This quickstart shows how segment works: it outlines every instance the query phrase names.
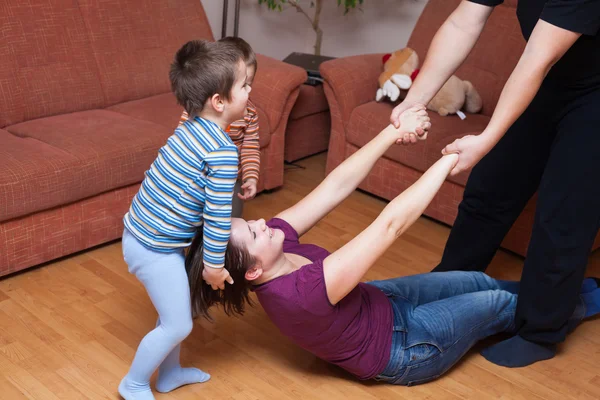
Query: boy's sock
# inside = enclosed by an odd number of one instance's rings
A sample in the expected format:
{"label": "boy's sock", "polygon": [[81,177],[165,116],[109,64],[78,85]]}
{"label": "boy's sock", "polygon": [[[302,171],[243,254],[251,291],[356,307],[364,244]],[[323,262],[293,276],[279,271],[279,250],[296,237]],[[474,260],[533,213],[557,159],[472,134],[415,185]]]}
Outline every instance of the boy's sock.
{"label": "boy's sock", "polygon": [[148,383],[144,384],[138,384],[128,379],[128,376],[125,376],[119,384],[118,391],[122,398],[126,400],[155,400],[149,385]]}
{"label": "boy's sock", "polygon": [[183,368],[179,367],[173,369],[166,373],[160,373],[156,385],[157,391],[164,393],[169,392],[185,385],[205,382],[210,379],[210,375],[196,368]]}
{"label": "boy's sock", "polygon": [[165,359],[159,367],[159,372],[156,385],[157,391],[164,393],[169,392],[185,385],[205,382],[210,379],[210,375],[196,368],[182,368],[180,364],[180,352],[181,346],[179,343]]}

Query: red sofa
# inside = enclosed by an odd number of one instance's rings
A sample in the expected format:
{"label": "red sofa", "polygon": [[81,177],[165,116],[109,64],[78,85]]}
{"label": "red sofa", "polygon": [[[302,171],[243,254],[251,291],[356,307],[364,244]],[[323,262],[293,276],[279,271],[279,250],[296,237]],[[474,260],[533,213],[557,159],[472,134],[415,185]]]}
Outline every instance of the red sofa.
{"label": "red sofa", "polygon": [[302,85],[296,102],[291,111],[286,133],[284,159],[288,162],[292,162],[328,150],[331,122],[329,112],[329,108],[322,85],[313,86],[309,85]]}
{"label": "red sofa", "polygon": [[[177,49],[189,39],[214,39],[200,0],[153,1],[149,0],[65,0],[41,1],[4,0],[0,4],[0,194],[0,276],[7,274],[119,238],[123,230],[122,219],[147,169],[175,127],[182,111],[170,92],[168,70]],[[259,189],[272,189],[283,184],[284,133],[290,112],[307,73],[300,68],[259,55],[259,66],[251,96],[260,111],[262,165]]]}

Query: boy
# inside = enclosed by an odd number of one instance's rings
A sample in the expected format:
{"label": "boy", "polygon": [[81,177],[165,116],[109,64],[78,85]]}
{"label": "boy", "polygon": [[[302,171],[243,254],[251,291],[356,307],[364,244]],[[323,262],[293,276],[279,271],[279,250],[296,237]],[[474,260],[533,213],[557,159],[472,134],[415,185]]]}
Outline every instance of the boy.
{"label": "boy", "polygon": [[[243,118],[232,123],[226,130],[238,150],[240,157],[240,167],[239,178],[236,182],[232,204],[232,217],[241,217],[243,209],[243,201],[252,199],[256,195],[260,166],[259,124],[256,108],[252,102],[248,100],[246,112]],[[235,37],[226,37],[218,41],[221,42],[230,43],[238,47],[243,53],[247,68],[248,84],[251,85],[255,76],[257,68],[256,56],[252,48],[245,40]],[[180,125],[189,119],[188,113],[185,110],[180,119]]]}
{"label": "boy", "polygon": [[223,268],[225,252],[230,235],[232,194],[238,171],[238,158],[237,149],[224,129],[245,114],[249,90],[243,52],[231,43],[192,41],[185,44],[176,54],[170,73],[171,87],[178,101],[192,117],[177,128],[152,164],[124,219],[123,254],[130,271],[143,283],[159,315],[157,326],[142,339],[128,373],[119,384],[119,392],[124,399],[154,399],[149,383],[150,377],[158,367],[159,373],[156,387],[159,392],[168,392],[186,384],[206,381],[210,376],[197,368],[182,368],[179,363],[180,342],[189,335],[193,326],[188,279],[185,268],[184,248],[188,246],[199,228],[203,228],[203,259],[206,272],[204,278],[214,288],[224,288],[224,282],[234,283],[228,272]]}

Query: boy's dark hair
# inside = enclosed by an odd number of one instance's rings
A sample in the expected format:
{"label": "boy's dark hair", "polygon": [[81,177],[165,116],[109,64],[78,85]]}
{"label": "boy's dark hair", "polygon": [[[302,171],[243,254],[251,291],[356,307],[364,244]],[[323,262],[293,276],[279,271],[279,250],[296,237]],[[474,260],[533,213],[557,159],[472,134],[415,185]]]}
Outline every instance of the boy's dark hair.
{"label": "boy's dark hair", "polygon": [[227,36],[218,41],[221,42],[230,43],[238,47],[242,52],[247,66],[252,66],[256,72],[257,62],[256,55],[254,51],[250,45],[243,38],[237,37]]}
{"label": "boy's dark hair", "polygon": [[240,60],[246,62],[243,51],[236,45],[226,42],[211,42],[203,40],[194,40],[186,43],[177,51],[174,61],[171,66],[169,75],[171,83],[171,88],[178,102],[191,117],[202,110],[207,100],[217,93],[229,101],[232,88],[236,77],[237,67]]}
{"label": "boy's dark hair", "polygon": [[201,227],[197,232],[188,250],[185,261],[185,265],[190,287],[192,315],[193,319],[200,316],[212,321],[209,310],[213,305],[221,305],[227,315],[237,314],[243,315],[246,305],[252,305],[252,301],[249,295],[252,285],[245,277],[246,272],[255,265],[257,261],[248,251],[246,247],[238,245],[234,240],[230,239],[225,254],[225,266],[229,272],[234,282],[234,284],[224,283],[225,290],[213,290],[210,285],[206,283],[202,277],[202,273],[204,269],[203,254],[203,232]]}

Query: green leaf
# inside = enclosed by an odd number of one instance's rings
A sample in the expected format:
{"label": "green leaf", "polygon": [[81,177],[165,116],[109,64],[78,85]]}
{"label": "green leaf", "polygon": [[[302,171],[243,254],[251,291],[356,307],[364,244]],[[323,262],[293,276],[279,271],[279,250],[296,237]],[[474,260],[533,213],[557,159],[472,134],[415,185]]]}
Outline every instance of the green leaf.
{"label": "green leaf", "polygon": [[283,10],[282,5],[287,2],[285,1],[287,0],[258,0],[258,5],[265,4],[269,10],[276,10],[281,11]]}
{"label": "green leaf", "polygon": [[359,4],[362,5],[364,1],[365,0],[337,0],[338,7],[342,5],[343,3],[344,9],[344,15],[345,15],[352,9],[353,9],[357,8]]}
{"label": "green leaf", "polygon": [[[344,15],[346,15],[350,10],[358,8],[364,4],[364,0],[337,0],[337,6],[344,6]],[[268,9],[273,10],[283,11],[283,6],[288,0],[258,0],[259,5],[263,4],[267,5]],[[315,0],[310,0],[309,7],[314,8],[315,6]]]}

